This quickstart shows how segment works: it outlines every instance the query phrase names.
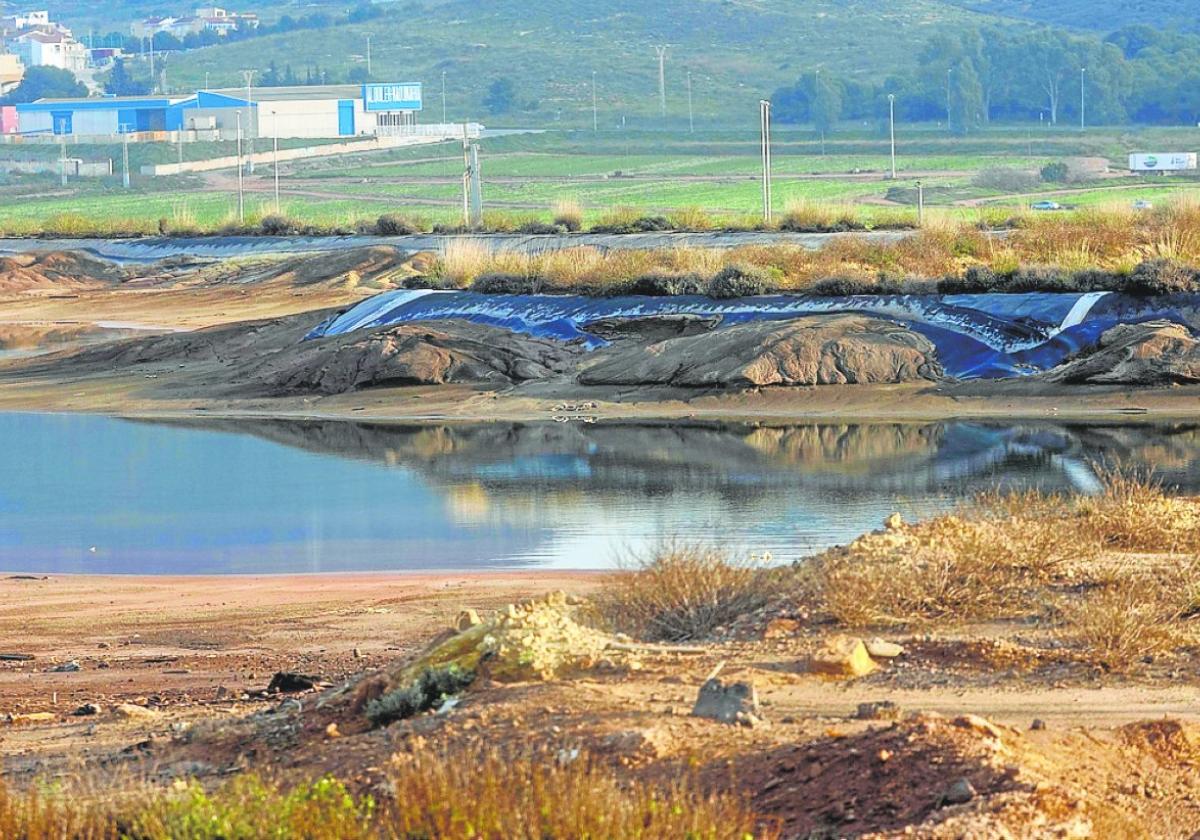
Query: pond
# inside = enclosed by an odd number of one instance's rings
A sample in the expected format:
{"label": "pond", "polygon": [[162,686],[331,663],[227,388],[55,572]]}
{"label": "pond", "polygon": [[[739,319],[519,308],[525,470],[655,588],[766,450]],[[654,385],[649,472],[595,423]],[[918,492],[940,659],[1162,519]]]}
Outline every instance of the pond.
{"label": "pond", "polygon": [[926,424],[754,426],[586,424],[582,422],[461,425],[395,425],[324,421],[131,421],[91,415],[0,414],[0,569],[10,573],[241,574],[609,567],[668,538],[718,543],[737,553],[770,554],[774,562],[791,562],[875,528],[893,511],[912,519],[947,509],[978,492],[1002,486],[1089,493],[1098,489],[1097,463],[1116,462],[1153,469],[1165,483],[1200,491],[1200,424],[1089,425],[950,421]]}

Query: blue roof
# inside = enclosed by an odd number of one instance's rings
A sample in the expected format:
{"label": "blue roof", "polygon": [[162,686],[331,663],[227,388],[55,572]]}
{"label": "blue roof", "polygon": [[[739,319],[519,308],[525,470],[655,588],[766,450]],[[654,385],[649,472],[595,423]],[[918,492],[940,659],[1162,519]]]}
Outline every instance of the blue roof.
{"label": "blue roof", "polygon": [[127,110],[166,109],[184,98],[152,97],[105,97],[103,98],[56,99],[43,99],[30,103],[21,103],[16,106],[19,113],[24,112],[58,111],[103,110]]}

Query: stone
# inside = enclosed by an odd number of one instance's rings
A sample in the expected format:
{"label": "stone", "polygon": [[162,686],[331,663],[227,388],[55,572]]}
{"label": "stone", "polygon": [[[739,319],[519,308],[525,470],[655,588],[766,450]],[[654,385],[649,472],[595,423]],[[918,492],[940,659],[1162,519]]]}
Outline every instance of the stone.
{"label": "stone", "polygon": [[806,670],[811,673],[842,678],[863,676],[874,671],[876,666],[861,639],[842,637],[827,640],[824,646],[810,657],[806,664]]}
{"label": "stone", "polygon": [[1035,718],[1031,723],[1030,728],[1031,730],[1040,731],[1046,729],[1046,724],[1044,720]]}
{"label": "stone", "polygon": [[970,781],[964,777],[957,780],[949,786],[942,795],[942,802],[947,805],[958,805],[967,803],[974,799],[977,793]]}
{"label": "stone", "polygon": [[73,660],[68,662],[57,665],[49,669],[50,672],[61,673],[78,672],[82,670],[82,667],[78,661]]}
{"label": "stone", "polygon": [[716,720],[728,724],[734,724],[752,727],[763,723],[756,690],[752,683],[743,681],[726,684],[714,677],[706,681],[701,687],[692,711],[692,716]]}
{"label": "stone", "polygon": [[898,531],[903,529],[905,524],[901,514],[894,512],[884,520],[884,526],[885,530],[890,531]]}
{"label": "stone", "polygon": [[671,737],[669,733],[657,727],[617,731],[603,738],[601,744],[604,749],[618,754],[648,758],[661,758],[669,752]]}
{"label": "stone", "polygon": [[560,342],[535,338],[515,331],[454,320],[433,322],[407,323],[302,342],[273,355],[246,371],[247,378],[277,391],[337,394],[380,385],[437,385],[459,383],[488,383],[504,385],[547,377],[567,370],[583,349]]}
{"label": "stone", "polygon": [[645,345],[618,343],[596,353],[596,362],[579,373],[578,381],[585,385],[671,385],[681,387],[747,388],[751,387],[886,383],[942,379],[943,372],[932,343],[920,334],[894,322],[858,315],[833,314],[808,316],[786,321],[749,322],[718,329],[706,334],[673,338]]}
{"label": "stone", "polygon": [[267,693],[291,693],[307,691],[325,684],[321,677],[289,672],[277,672],[273,677],[267,688]]}
{"label": "stone", "polygon": [[901,645],[876,637],[866,643],[866,648],[869,655],[875,659],[892,659],[903,655],[904,649]]}
{"label": "stone", "polygon": [[98,704],[92,703],[87,703],[76,708],[72,713],[73,716],[81,717],[84,716],[92,716],[100,714],[102,710]]}
{"label": "stone", "polygon": [[900,719],[902,712],[900,708],[895,702],[888,700],[859,703],[853,718],[861,720],[885,720],[894,721]]}
{"label": "stone", "polygon": [[476,610],[472,608],[465,608],[458,616],[454,627],[461,632],[469,629],[482,623],[482,620]]}
{"label": "stone", "polygon": [[1003,738],[1003,731],[993,723],[978,715],[972,714],[964,714],[953,719],[952,723],[956,726],[973,730],[998,739]]}
{"label": "stone", "polygon": [[1160,320],[1133,324],[1120,324],[1104,332],[1096,346],[1042,375],[1046,381],[1063,383],[1123,384],[1145,386],[1200,382],[1200,342],[1186,326],[1169,321]]}
{"label": "stone", "polygon": [[764,640],[771,640],[788,638],[795,635],[801,627],[800,622],[796,620],[787,618],[777,618],[771,620],[766,626],[763,633]]}
{"label": "stone", "polygon": [[31,724],[49,722],[56,720],[57,716],[53,713],[49,712],[34,712],[32,713],[13,713],[6,716],[7,722],[13,725]]}
{"label": "stone", "polygon": [[147,707],[129,703],[122,703],[117,705],[113,708],[113,712],[118,716],[128,719],[153,719],[157,718],[161,715],[157,710]]}

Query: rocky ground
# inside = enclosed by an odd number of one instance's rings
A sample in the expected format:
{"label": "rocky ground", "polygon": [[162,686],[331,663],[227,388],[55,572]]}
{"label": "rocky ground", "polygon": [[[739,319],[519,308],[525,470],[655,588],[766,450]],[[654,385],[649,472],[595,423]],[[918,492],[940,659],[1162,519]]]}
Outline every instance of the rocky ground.
{"label": "rocky ground", "polygon": [[[598,577],[529,575],[154,580],[53,578],[0,580],[6,606],[0,616],[0,747],[5,781],[18,786],[63,777],[101,787],[137,777],[159,782],[190,775],[214,783],[244,769],[309,775],[332,772],[377,795],[389,760],[412,749],[480,744],[503,749],[535,743],[568,756],[580,749],[647,783],[693,772],[702,784],[738,790],[787,837],[1191,837],[1200,823],[1200,724],[1193,701],[1198,678],[1190,667],[1116,677],[1052,654],[1014,628],[984,625],[860,640],[804,625],[771,609],[747,617],[723,639],[678,646],[643,644],[591,627],[586,599]],[[380,714],[379,701],[428,670],[453,664],[476,675],[453,703],[395,721]],[[558,586],[572,594],[530,597]]]}

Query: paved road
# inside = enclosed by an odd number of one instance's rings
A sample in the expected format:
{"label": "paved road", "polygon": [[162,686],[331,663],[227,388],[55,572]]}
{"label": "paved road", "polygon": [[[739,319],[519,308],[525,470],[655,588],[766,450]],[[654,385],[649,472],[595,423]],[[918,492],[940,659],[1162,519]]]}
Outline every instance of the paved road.
{"label": "paved road", "polygon": [[878,243],[895,242],[912,235],[912,231],[877,231],[862,233],[799,234],[774,231],[749,232],[655,233],[618,235],[598,234],[577,234],[550,236],[511,234],[455,235],[297,237],[223,236],[185,238],[169,237],[148,237],[124,239],[0,239],[0,254],[70,250],[79,250],[119,262],[152,262],[174,256],[221,258],[253,255],[326,252],[373,245],[393,245],[408,251],[442,252],[451,241],[476,241],[495,251],[539,253],[585,246],[606,250],[631,250],[681,247],[730,248],[755,244],[789,244],[816,250],[834,239],[856,236]]}

